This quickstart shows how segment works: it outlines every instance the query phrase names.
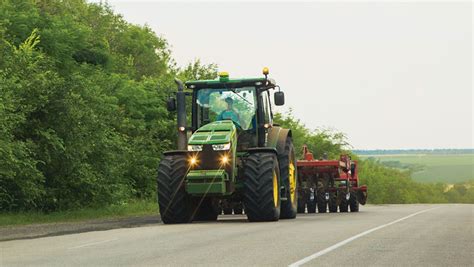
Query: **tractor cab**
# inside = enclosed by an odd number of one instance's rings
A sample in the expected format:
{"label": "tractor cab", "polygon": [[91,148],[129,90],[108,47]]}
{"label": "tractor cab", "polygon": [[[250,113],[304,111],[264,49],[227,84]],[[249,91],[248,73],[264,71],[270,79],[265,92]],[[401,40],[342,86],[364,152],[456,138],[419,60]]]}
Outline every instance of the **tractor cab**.
{"label": "tractor cab", "polygon": [[[205,80],[189,81],[185,83],[186,89],[193,90],[185,95],[192,96],[192,119],[191,127],[178,128],[181,130],[189,130],[194,133],[206,125],[205,131],[213,127],[208,124],[217,125],[223,124],[216,122],[225,121],[231,121],[235,126],[238,139],[238,151],[242,151],[252,147],[260,147],[265,146],[266,139],[265,136],[269,129],[273,126],[272,113],[269,89],[279,88],[273,79],[268,79],[268,68],[264,68],[264,77],[256,78],[230,79],[228,72],[223,72],[219,73],[219,78],[214,80]],[[274,92],[274,103],[277,105],[284,105],[284,93],[280,91]],[[170,112],[176,108],[174,97],[168,105]],[[193,135],[187,143],[193,143]]]}

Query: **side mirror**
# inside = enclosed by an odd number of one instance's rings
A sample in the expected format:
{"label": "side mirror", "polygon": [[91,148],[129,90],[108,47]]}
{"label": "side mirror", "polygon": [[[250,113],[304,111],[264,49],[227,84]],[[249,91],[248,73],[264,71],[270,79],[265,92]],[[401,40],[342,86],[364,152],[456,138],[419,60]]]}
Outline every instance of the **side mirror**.
{"label": "side mirror", "polygon": [[274,101],[275,105],[280,106],[284,105],[285,101],[284,92],[280,91],[278,91],[274,93]]}
{"label": "side mirror", "polygon": [[176,109],[176,99],[172,97],[169,97],[167,101],[167,109],[169,112],[177,110]]}

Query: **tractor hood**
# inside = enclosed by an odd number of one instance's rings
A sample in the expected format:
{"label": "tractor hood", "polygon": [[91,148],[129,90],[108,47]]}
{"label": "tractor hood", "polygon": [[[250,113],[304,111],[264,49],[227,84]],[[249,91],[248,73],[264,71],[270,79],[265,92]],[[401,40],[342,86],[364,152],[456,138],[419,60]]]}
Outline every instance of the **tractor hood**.
{"label": "tractor hood", "polygon": [[216,121],[205,125],[200,128],[196,131],[194,133],[189,140],[188,144],[191,145],[218,144],[223,144],[228,143],[232,141],[236,134],[236,128],[233,122],[229,120],[224,120],[222,121]]}

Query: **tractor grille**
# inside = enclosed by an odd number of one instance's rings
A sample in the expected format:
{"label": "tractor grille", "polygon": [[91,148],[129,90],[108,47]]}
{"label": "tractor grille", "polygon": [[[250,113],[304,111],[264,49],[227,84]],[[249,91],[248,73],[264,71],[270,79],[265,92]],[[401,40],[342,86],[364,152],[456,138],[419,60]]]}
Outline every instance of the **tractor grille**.
{"label": "tractor grille", "polygon": [[[212,149],[212,145],[207,144],[203,146],[203,151],[193,153],[193,155],[197,157],[197,165],[190,168],[193,170],[212,170],[225,169],[229,175],[230,174],[232,162],[232,156],[229,150],[225,151],[215,151]],[[229,159],[227,164],[223,165],[221,160],[226,154]]]}

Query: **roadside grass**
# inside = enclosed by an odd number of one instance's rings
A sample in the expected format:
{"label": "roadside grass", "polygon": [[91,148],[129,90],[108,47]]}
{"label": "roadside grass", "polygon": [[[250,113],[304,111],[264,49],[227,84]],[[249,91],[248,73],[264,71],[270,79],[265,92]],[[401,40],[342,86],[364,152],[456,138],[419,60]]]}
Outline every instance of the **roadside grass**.
{"label": "roadside grass", "polygon": [[113,205],[97,208],[86,208],[75,210],[54,212],[50,213],[32,212],[4,213],[0,213],[0,227],[26,225],[31,224],[48,223],[71,222],[85,221],[97,219],[109,219],[129,217],[149,215],[158,215],[158,206],[156,202],[152,200],[139,200],[120,205]]}
{"label": "roadside grass", "polygon": [[412,169],[412,177],[415,181],[427,183],[436,182],[441,182],[451,184],[469,181],[474,179],[474,154],[404,154],[397,154],[393,155],[365,155],[361,158],[367,158],[372,157],[378,159],[382,163],[393,168],[399,166],[400,169]]}

